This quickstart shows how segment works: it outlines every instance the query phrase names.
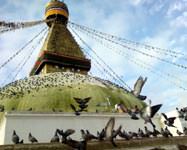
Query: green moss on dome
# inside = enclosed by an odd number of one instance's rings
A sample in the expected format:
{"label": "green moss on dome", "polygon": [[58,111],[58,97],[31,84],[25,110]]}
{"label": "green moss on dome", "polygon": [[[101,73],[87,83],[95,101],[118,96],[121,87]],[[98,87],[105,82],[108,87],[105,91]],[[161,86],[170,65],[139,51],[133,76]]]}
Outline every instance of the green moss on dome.
{"label": "green moss on dome", "polygon": [[[64,73],[56,73],[48,74],[45,76],[35,76],[25,79],[18,81],[7,86],[0,90],[0,104],[4,105],[6,111],[10,111],[14,108],[17,111],[27,111],[30,107],[35,112],[50,112],[54,110],[58,111],[69,112],[73,112],[69,104],[74,104],[77,108],[77,104],[73,98],[74,97],[81,98],[92,97],[88,105],[88,112],[96,112],[96,110],[102,111],[110,111],[110,112],[114,109],[114,105],[121,102],[128,108],[133,108],[136,104],[140,108],[144,107],[145,103],[139,100],[133,95],[129,92],[109,82],[107,82],[101,79],[92,77],[88,75],[84,75],[72,73]],[[107,103],[107,99],[110,99],[111,107],[101,106],[99,108],[98,104]]]}
{"label": "green moss on dome", "polygon": [[2,104],[5,106],[5,110],[6,110],[10,111],[13,107],[14,108],[19,111],[25,111],[32,107],[33,111],[40,112],[48,112],[52,111],[52,109],[59,111],[71,112],[70,104],[72,104],[76,105],[76,103],[73,98],[74,97],[83,98],[88,97],[92,97],[89,103],[88,110],[90,112],[95,112],[96,110],[97,109],[102,111],[106,111],[106,107],[98,107],[97,104],[100,103],[106,102],[107,97],[108,97],[111,103],[111,107],[109,110],[113,108],[116,103],[123,102],[126,107],[131,108],[137,105],[141,108],[146,105],[144,103],[140,101],[136,98],[130,93],[128,93],[121,89],[114,89],[103,87],[97,85],[93,85],[83,84],[82,85],[62,86],[60,87],[44,88],[37,91],[33,91],[24,95],[19,97],[5,98],[4,99],[0,101],[0,104]]}

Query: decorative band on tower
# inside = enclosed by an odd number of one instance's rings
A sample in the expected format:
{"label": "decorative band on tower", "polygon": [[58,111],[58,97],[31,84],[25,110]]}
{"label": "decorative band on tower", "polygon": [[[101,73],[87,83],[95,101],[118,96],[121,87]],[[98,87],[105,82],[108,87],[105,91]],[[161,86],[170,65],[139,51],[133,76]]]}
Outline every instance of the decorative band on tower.
{"label": "decorative band on tower", "polygon": [[[45,19],[50,19],[54,18],[55,20],[63,22],[64,24],[68,24],[67,23],[69,17],[69,13],[68,8],[66,4],[60,1],[56,0],[53,0],[47,4],[45,11]],[[49,24],[48,24],[49,26],[51,25]]]}

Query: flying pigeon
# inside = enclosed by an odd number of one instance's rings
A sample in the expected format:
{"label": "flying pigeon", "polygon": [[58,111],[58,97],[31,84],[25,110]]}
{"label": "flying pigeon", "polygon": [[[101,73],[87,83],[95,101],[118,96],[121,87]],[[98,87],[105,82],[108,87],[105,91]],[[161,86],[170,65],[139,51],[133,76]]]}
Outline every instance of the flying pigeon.
{"label": "flying pigeon", "polygon": [[165,120],[164,123],[166,123],[164,124],[170,127],[174,127],[177,128],[173,125],[176,118],[177,117],[170,117],[168,118],[166,114],[162,113],[160,113],[164,116]]}
{"label": "flying pigeon", "polygon": [[107,123],[105,127],[105,135],[106,139],[110,140],[113,146],[116,147],[117,147],[117,146],[114,141],[113,131],[114,129],[115,122],[115,118],[113,117],[111,117]]}
{"label": "flying pigeon", "polygon": [[159,104],[157,105],[151,106],[151,100],[149,100],[149,103],[143,112],[143,110],[140,111],[140,115],[142,119],[143,118],[145,122],[146,123],[144,124],[149,123],[153,126],[154,129],[156,127],[152,121],[151,118],[153,118],[156,113],[160,108],[162,105],[163,104]]}
{"label": "flying pigeon", "polygon": [[147,76],[144,80],[142,76],[140,76],[137,80],[135,84],[134,85],[134,90],[132,91],[133,95],[140,99],[140,100],[144,100],[148,97],[140,95],[141,92],[144,85],[147,80]]}
{"label": "flying pigeon", "polygon": [[72,104],[70,104],[70,106],[74,112],[76,116],[80,115],[80,112],[77,110],[76,109],[74,105]]}

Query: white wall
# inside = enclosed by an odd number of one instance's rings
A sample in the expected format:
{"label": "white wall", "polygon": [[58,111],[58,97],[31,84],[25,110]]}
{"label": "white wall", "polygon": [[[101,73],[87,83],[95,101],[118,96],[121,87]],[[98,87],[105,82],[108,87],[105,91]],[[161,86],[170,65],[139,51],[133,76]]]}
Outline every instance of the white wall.
{"label": "white wall", "polygon": [[[17,134],[19,135],[20,139],[24,139],[24,143],[28,143],[28,133],[30,132],[37,138],[39,142],[49,142],[52,137],[53,137],[54,133],[57,128],[62,129],[67,129],[71,128],[76,130],[76,133],[72,136],[70,137],[80,140],[81,135],[80,134],[80,129],[87,129],[92,133],[96,134],[97,131],[101,131],[105,126],[110,117],[114,116],[116,118],[116,122],[115,127],[116,128],[120,125],[122,125],[123,129],[127,130],[128,131],[133,131],[137,132],[137,131],[139,127],[143,129],[144,129],[144,121],[141,119],[137,121],[138,120],[131,120],[129,116],[126,114],[81,114],[81,116],[75,116],[74,114],[66,113],[41,114],[37,114],[31,113],[33,114],[23,113],[6,113],[4,123],[6,127],[7,128],[1,128],[0,132],[0,136],[4,131],[5,133],[4,141],[3,139],[0,144],[12,144],[12,143],[11,139],[13,130],[16,130]],[[160,125],[158,117],[154,117],[153,121],[160,130]],[[145,125],[151,130],[152,130],[152,126],[149,124]]]}
{"label": "white wall", "polygon": [[0,119],[2,119],[0,123],[0,145],[2,145],[4,143],[5,135],[6,119],[4,118],[4,117]]}

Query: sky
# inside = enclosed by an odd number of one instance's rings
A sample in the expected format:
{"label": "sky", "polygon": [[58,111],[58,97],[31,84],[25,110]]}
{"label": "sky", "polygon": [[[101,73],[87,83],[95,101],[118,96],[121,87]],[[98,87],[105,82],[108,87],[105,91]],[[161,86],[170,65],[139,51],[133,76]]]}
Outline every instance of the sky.
{"label": "sky", "polygon": [[[69,20],[78,24],[86,26],[97,30],[106,33],[134,41],[148,44],[153,46],[175,51],[186,55],[177,58],[171,57],[158,53],[144,49],[139,49],[142,51],[150,54],[162,59],[185,66],[187,66],[187,12],[187,0],[105,0],[78,0],[65,0],[65,2],[68,6],[70,14]],[[167,112],[173,110],[177,107],[181,108],[187,106],[187,89],[187,80],[186,69],[169,64],[164,62],[121,47],[116,46],[117,50],[119,48],[129,55],[130,59],[145,63],[150,65],[152,72],[130,61],[128,57],[125,57],[111,50],[104,47],[94,40],[83,34],[79,33],[82,38],[89,44],[106,63],[132,88],[135,82],[139,76],[148,77],[148,79],[142,91],[142,95],[146,95],[151,99],[153,104],[163,103],[161,111]],[[0,0],[0,20],[17,22],[22,21],[27,21],[40,20],[44,18],[44,8],[48,0]],[[0,65],[5,61],[16,51],[22,47],[47,25],[40,25],[34,27],[6,33],[0,35]],[[38,40],[25,50],[12,61],[0,70],[0,75],[1,79],[0,84],[7,83],[14,79],[14,71],[17,65],[29,55],[32,50],[35,51],[27,63],[18,75],[16,79],[21,79],[28,75],[36,59],[42,44],[36,44],[40,41]],[[91,72],[95,75],[105,79],[105,75],[98,72],[93,64]],[[171,78],[172,75],[176,78]],[[184,89],[180,88],[181,85]]]}

